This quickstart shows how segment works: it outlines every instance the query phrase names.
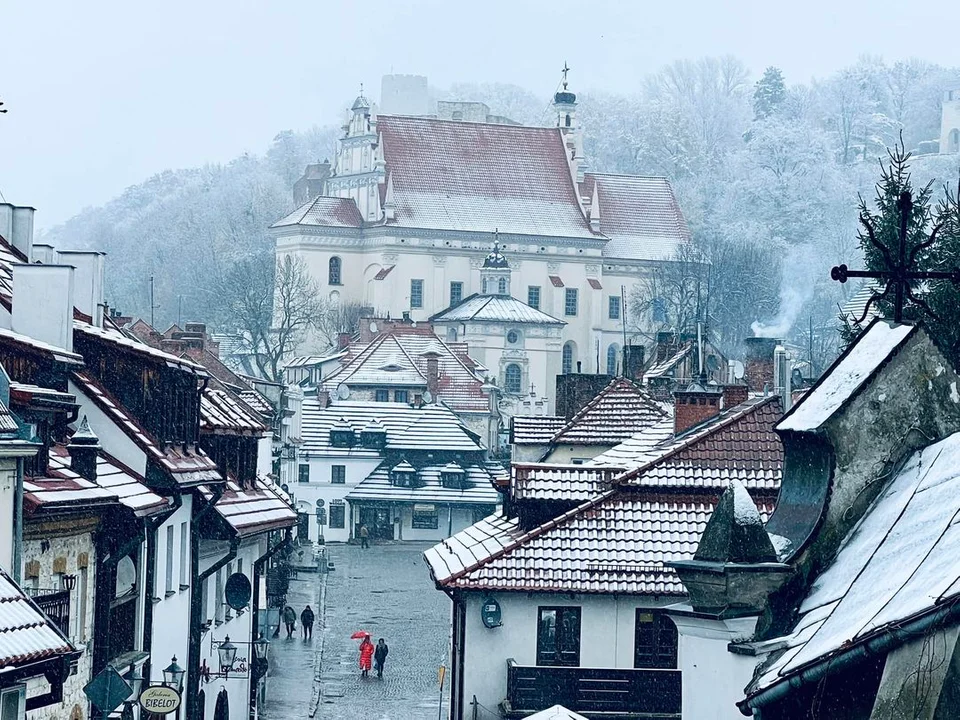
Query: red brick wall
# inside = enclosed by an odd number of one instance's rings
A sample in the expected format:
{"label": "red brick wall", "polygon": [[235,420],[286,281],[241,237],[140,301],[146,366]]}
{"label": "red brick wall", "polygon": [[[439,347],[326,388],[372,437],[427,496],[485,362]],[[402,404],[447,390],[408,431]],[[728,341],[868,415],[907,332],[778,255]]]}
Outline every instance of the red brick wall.
{"label": "red brick wall", "polygon": [[720,396],[717,392],[712,394],[690,393],[683,393],[675,395],[675,434],[681,433],[719,414],[720,410]]}

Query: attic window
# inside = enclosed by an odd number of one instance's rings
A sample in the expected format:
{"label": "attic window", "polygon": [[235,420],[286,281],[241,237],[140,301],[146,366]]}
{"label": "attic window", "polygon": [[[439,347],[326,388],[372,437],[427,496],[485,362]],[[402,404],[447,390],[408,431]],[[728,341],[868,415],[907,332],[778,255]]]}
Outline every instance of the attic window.
{"label": "attic window", "polygon": [[414,488],[420,486],[416,469],[405,461],[402,461],[390,471],[390,476],[391,484],[397,487],[410,488]]}
{"label": "attic window", "polygon": [[385,429],[377,424],[372,423],[362,429],[360,435],[360,443],[362,447],[370,449],[383,449],[386,445],[386,433]]}
{"label": "attic window", "polygon": [[442,468],[440,477],[442,487],[447,489],[464,490],[470,487],[466,479],[466,475],[462,468],[454,463],[450,464]]}
{"label": "attic window", "polygon": [[354,430],[342,417],[330,430],[330,443],[332,447],[345,448],[349,448],[354,446],[356,441]]}
{"label": "attic window", "polygon": [[555,275],[550,275],[549,277],[551,284],[555,287],[560,288],[564,287],[564,283],[560,277]]}

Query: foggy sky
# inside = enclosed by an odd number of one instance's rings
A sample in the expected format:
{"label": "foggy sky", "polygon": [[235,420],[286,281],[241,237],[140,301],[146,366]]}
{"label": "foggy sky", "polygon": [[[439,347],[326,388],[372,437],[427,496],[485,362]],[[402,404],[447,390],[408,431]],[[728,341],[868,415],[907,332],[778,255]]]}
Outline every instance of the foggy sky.
{"label": "foggy sky", "polygon": [[514,83],[545,96],[555,89],[564,60],[571,64],[571,89],[632,92],[644,75],[675,59],[733,53],[757,75],[769,64],[783,68],[789,84],[824,76],[868,53],[892,61],[912,56],[947,65],[957,64],[955,2],[933,0],[903,16],[906,5],[888,0],[809,0],[799,3],[699,0],[695,2],[581,1],[522,2],[390,1],[386,2],[166,0],[162,3],[6,0],[0,5],[0,96],[10,113],[0,116],[0,191],[8,202],[38,207],[37,227],[59,223],[86,206],[102,204],[127,187],[165,169],[226,161],[244,152],[262,153],[277,131],[337,122],[363,81],[376,101],[381,75],[389,72],[425,74],[436,88],[459,82]]}

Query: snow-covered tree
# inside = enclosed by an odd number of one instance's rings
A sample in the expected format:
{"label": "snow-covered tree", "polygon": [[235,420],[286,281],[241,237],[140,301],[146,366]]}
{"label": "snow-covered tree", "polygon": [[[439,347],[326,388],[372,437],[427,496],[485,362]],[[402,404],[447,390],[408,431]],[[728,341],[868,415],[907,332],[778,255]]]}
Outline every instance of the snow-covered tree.
{"label": "snow-covered tree", "polygon": [[783,104],[786,98],[786,87],[782,72],[778,67],[770,66],[764,72],[763,76],[756,84],[753,96],[754,119],[764,119],[777,112]]}

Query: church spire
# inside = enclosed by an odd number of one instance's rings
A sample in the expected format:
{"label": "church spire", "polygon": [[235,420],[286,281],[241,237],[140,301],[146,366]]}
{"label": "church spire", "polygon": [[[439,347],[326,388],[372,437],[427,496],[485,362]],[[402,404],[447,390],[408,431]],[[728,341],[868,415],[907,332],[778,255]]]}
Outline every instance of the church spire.
{"label": "church spire", "polygon": [[582,135],[576,115],[577,103],[577,95],[569,89],[569,73],[571,69],[565,61],[562,71],[561,88],[554,94],[553,105],[557,120],[557,126],[562,133],[573,180],[577,183],[583,182],[586,163],[583,155],[582,140]]}

